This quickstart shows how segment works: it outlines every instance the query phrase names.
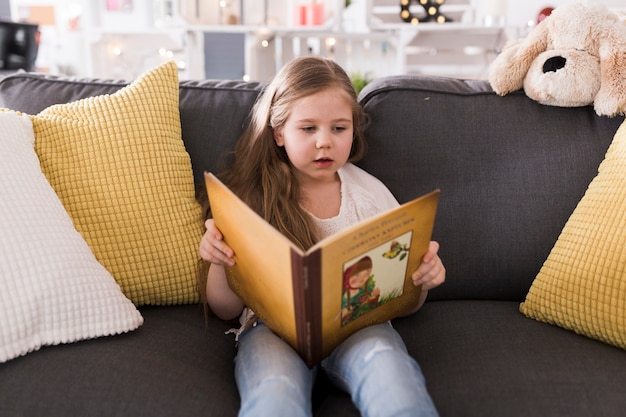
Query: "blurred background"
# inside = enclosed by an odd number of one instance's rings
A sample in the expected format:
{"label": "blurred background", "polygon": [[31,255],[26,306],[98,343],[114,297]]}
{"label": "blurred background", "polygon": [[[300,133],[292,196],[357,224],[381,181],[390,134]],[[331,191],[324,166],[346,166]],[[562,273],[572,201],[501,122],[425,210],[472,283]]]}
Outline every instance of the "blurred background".
{"label": "blurred background", "polygon": [[[486,78],[488,65],[507,40],[524,36],[553,9],[570,0],[437,0],[431,1],[385,0],[0,0],[0,71],[5,74],[21,69],[31,71],[86,77],[132,79],[160,62],[173,59],[177,62],[181,79],[240,79],[266,81],[287,61],[298,55],[314,53],[335,59],[354,76],[369,79],[386,75],[419,73],[468,78]],[[615,10],[626,9],[625,0],[596,0]]]}

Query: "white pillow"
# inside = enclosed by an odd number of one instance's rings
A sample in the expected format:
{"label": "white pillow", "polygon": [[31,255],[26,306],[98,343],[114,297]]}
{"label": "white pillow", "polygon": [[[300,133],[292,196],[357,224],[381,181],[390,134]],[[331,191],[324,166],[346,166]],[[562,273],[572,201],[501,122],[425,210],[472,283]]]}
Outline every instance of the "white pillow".
{"label": "white pillow", "polygon": [[115,280],[97,260],[80,234],[75,229],[69,216],[43,174],[34,147],[34,136],[31,120],[27,115],[1,110],[0,115],[0,353],[0,363],[36,350],[45,345],[53,345],[131,331],[143,324],[143,319],[134,305],[124,296]]}

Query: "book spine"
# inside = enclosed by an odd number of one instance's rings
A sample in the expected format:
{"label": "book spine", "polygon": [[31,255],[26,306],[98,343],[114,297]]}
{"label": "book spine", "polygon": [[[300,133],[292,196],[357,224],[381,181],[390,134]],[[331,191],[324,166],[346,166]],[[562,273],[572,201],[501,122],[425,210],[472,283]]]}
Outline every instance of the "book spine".
{"label": "book spine", "polygon": [[321,250],[317,250],[304,257],[292,250],[292,270],[294,294],[294,304],[296,320],[296,329],[298,345],[297,350],[310,368],[321,361],[322,357],[321,292]]}

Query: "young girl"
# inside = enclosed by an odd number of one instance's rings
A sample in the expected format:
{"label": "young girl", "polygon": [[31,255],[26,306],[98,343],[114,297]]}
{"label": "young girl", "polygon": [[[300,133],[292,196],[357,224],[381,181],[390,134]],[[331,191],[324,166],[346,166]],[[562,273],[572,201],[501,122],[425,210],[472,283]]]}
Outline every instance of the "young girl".
{"label": "young girl", "polygon": [[[302,249],[307,249],[319,240],[357,222],[398,205],[392,194],[379,180],[352,164],[363,156],[366,145],[363,133],[366,116],[358,103],[351,81],[343,69],[331,60],[309,56],[291,61],[280,71],[255,103],[249,125],[235,147],[234,164],[219,177],[252,208]],[[238,335],[238,350],[235,361],[235,376],[241,399],[240,416],[310,416],[312,388],[315,374],[292,348],[260,322],[252,326],[253,315],[230,288],[226,280],[224,265],[234,265],[233,250],[225,244],[213,221],[209,219],[199,249],[201,257],[210,262],[206,288],[207,303],[219,318],[229,320],[239,316],[242,326]],[[424,378],[416,361],[409,355],[401,338],[389,323],[365,327],[346,339],[320,364],[334,383],[349,394],[363,416],[436,416],[437,412],[426,389]],[[429,290],[445,281],[445,269],[437,254],[439,245],[432,241],[429,249],[413,276],[414,285],[422,285],[422,295],[415,310],[421,307]]]}

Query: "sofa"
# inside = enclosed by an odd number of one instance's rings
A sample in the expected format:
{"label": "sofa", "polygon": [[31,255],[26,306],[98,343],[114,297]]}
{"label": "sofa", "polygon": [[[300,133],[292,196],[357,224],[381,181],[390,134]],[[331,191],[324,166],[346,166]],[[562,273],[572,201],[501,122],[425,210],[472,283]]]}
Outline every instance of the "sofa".
{"label": "sofa", "polygon": [[[442,192],[433,237],[441,244],[440,255],[448,271],[445,284],[430,292],[426,304],[417,314],[392,321],[426,376],[427,387],[442,417],[473,416],[622,416],[626,407],[626,353],[621,347],[563,326],[528,317],[519,309],[569,219],[586,192],[623,121],[623,117],[598,117],[592,107],[564,108],[540,105],[519,91],[503,97],[494,94],[487,81],[424,76],[400,75],[373,80],[360,94],[360,100],[370,118],[367,156],[358,164],[382,180],[401,202],[437,188]],[[235,416],[240,403],[233,376],[234,339],[225,333],[233,326],[209,314],[199,298],[177,303],[145,303],[137,306],[144,323],[132,331],[68,343],[52,344],[0,363],[0,416]],[[203,172],[222,169],[263,84],[231,80],[183,80],[179,82],[179,103],[182,140],[190,157],[194,186],[202,187]],[[85,79],[20,72],[0,80],[0,106],[34,116],[51,105],[115,93],[126,87],[130,81]],[[348,395],[331,386],[323,373],[319,373],[313,393],[314,416],[359,416]],[[625,258],[617,259],[618,270],[624,271]]]}

